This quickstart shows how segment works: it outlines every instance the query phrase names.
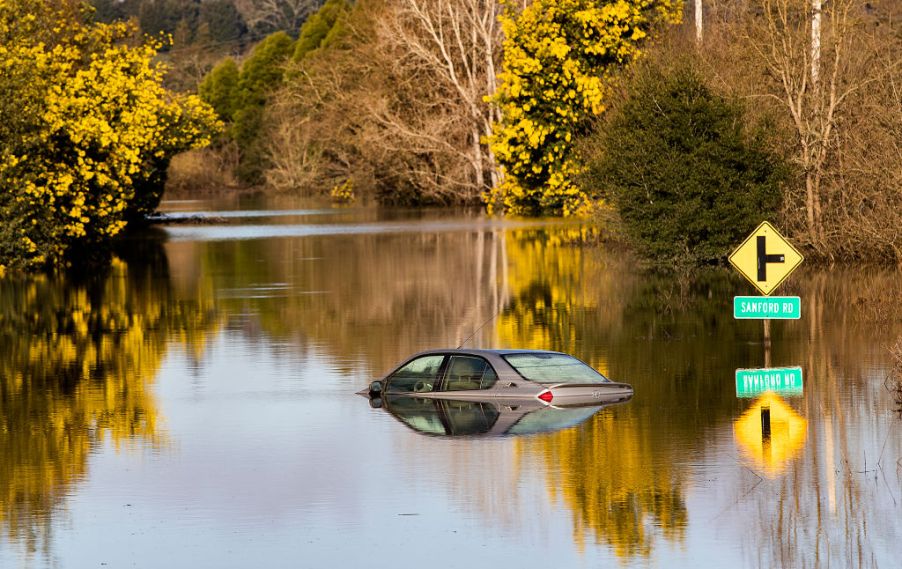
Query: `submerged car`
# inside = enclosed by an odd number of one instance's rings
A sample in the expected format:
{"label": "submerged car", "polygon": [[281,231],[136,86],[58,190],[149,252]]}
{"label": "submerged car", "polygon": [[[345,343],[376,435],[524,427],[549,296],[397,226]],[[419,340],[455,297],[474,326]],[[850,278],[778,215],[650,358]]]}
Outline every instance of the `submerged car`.
{"label": "submerged car", "polygon": [[468,401],[414,397],[398,395],[388,395],[384,397],[371,400],[408,427],[421,434],[442,437],[475,437],[480,436],[493,437],[529,435],[560,430],[572,427],[585,421],[611,403],[561,408],[547,404],[540,400],[526,400],[519,404],[501,404],[491,399]]}
{"label": "submerged car", "polygon": [[579,359],[561,352],[534,350],[521,350],[447,349],[422,352],[411,357],[382,379],[375,381],[359,393],[374,399],[405,397],[462,401],[480,401],[491,400],[499,404],[514,405],[536,401],[557,407],[589,406],[626,400],[634,394],[629,384],[613,382]]}

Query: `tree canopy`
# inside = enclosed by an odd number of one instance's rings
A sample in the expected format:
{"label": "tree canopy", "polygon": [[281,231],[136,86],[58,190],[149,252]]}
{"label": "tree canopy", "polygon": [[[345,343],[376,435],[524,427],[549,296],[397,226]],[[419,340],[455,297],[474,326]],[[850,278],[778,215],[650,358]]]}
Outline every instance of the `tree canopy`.
{"label": "tree canopy", "polygon": [[722,259],[761,221],[776,214],[781,204],[781,187],[789,167],[769,146],[766,140],[747,131],[742,104],[712,91],[690,63],[682,62],[669,69],[654,65],[646,66],[631,84],[629,98],[600,129],[584,185],[599,196],[610,200],[620,213],[627,233],[640,252],[657,264],[672,265],[703,263]]}
{"label": "tree canopy", "polygon": [[206,144],[219,126],[211,109],[194,96],[176,96],[162,87],[162,66],[154,61],[160,43],[152,40],[138,41],[133,26],[125,23],[92,24],[89,10],[74,0],[0,0],[0,131],[0,266],[35,266],[63,261],[68,254],[91,249],[123,231],[128,221],[154,209],[160,197],[169,160],[177,152]]}
{"label": "tree canopy", "polygon": [[501,18],[505,36],[503,47],[503,68],[495,100],[501,106],[502,118],[495,126],[492,148],[504,174],[503,182],[494,190],[490,200],[505,210],[527,214],[548,213],[569,215],[585,210],[589,199],[573,180],[582,167],[573,150],[574,137],[585,131],[589,120],[604,110],[604,99],[611,76],[640,55],[640,47],[654,25],[662,21],[679,21],[683,2],[675,0],[536,0],[521,11],[512,8]]}

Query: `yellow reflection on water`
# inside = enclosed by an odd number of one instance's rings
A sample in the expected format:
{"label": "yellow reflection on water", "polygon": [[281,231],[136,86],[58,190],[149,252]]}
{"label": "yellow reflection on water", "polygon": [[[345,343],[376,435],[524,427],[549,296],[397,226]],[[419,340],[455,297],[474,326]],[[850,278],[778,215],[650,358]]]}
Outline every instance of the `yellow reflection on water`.
{"label": "yellow reflection on water", "polygon": [[575,542],[582,551],[588,536],[597,544],[607,544],[617,556],[625,560],[637,556],[650,556],[658,532],[669,541],[682,541],[689,516],[682,493],[682,476],[674,463],[656,457],[649,423],[632,416],[615,417],[614,413],[602,412],[585,425],[538,438],[517,440],[517,453],[539,457],[546,467],[548,492],[552,501],[562,501],[571,514]]}
{"label": "yellow reflection on water", "polygon": [[[752,463],[759,472],[772,479],[783,474],[792,460],[799,455],[805,444],[807,435],[807,422],[779,396],[772,392],[766,392],[755,400],[751,406],[734,423],[734,436],[744,457]],[[769,410],[770,433],[762,425],[762,414],[766,415]]]}
{"label": "yellow reflection on water", "polygon": [[615,320],[620,311],[613,306],[612,299],[616,298],[614,282],[617,272],[605,269],[602,259],[595,250],[588,250],[579,245],[593,238],[592,231],[584,226],[534,230],[509,231],[505,235],[509,277],[507,285],[510,301],[498,317],[495,327],[499,346],[535,349],[553,349],[576,355],[606,375],[608,366],[605,356],[585,346],[586,336],[582,335],[577,320],[590,311],[604,314],[606,320]]}
{"label": "yellow reflection on water", "polygon": [[116,259],[104,275],[75,282],[62,276],[34,276],[20,280],[8,279],[0,283],[0,477],[0,524],[11,542],[22,544],[29,552],[48,545],[51,518],[75,483],[86,477],[89,454],[106,441],[118,448],[138,445],[164,449],[166,440],[152,386],[163,357],[170,333],[185,337],[197,336],[191,329],[208,327],[210,323],[198,316],[197,304],[173,303],[164,281],[134,274],[123,261]]}
{"label": "yellow reflection on water", "polygon": [[[539,437],[514,441],[519,461],[534,458],[545,468],[547,493],[553,503],[562,503],[570,511],[575,544],[584,551],[587,539],[606,545],[621,559],[650,556],[657,536],[673,541],[682,541],[687,523],[687,509],[684,501],[682,476],[674,460],[661,460],[663,450],[651,416],[640,416],[624,409],[619,413],[601,412],[581,426]],[[604,343],[585,333],[588,321],[607,330],[621,326],[623,306],[623,274],[596,251],[576,246],[588,237],[578,227],[543,231],[517,231],[508,233],[507,250],[510,261],[510,303],[498,319],[496,330],[500,345],[519,348],[553,349],[576,355],[607,376],[609,365]]]}

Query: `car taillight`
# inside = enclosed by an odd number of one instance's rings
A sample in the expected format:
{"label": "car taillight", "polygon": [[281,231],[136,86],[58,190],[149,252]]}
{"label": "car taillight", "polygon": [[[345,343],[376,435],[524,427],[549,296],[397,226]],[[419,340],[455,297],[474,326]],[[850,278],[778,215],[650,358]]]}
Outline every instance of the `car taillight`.
{"label": "car taillight", "polygon": [[553,394],[550,390],[546,390],[538,395],[538,398],[543,401],[547,403],[551,402],[553,398]]}

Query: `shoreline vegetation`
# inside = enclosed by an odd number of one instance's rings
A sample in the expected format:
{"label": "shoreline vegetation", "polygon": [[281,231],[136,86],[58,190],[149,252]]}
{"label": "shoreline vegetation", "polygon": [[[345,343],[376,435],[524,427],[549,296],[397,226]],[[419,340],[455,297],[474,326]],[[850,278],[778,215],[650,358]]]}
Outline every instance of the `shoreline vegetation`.
{"label": "shoreline vegetation", "polygon": [[603,225],[607,234],[627,243],[653,266],[674,269],[723,263],[733,244],[765,218],[775,222],[814,261],[824,263],[902,263],[902,7],[893,1],[706,0],[325,0],[123,0],[0,0],[0,86],[8,95],[0,106],[0,268],[33,269],[84,262],[86,251],[102,250],[129,225],[141,224],[155,210],[164,189],[185,196],[215,187],[323,197],[334,202],[413,206],[478,205],[492,214],[583,216]]}

